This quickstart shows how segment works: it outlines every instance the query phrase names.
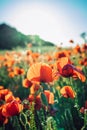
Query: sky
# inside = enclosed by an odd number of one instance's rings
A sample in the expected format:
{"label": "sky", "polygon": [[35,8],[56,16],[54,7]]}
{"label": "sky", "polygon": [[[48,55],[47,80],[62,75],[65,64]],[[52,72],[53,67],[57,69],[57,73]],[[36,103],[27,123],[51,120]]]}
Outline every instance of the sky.
{"label": "sky", "polygon": [[38,35],[44,40],[53,42],[57,45],[60,45],[58,44],[63,43],[64,46],[68,46],[69,44],[69,40],[72,39],[76,44],[83,43],[83,39],[80,36],[81,33],[86,32],[87,32],[87,0],[0,0],[0,24],[5,23],[6,23],[11,26],[16,28],[19,31],[25,34],[34,35]]}

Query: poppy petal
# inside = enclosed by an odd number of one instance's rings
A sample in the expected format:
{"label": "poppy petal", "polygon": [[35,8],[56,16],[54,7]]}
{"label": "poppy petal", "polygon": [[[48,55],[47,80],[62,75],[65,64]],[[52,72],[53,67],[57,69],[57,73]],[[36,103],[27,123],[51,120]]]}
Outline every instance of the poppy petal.
{"label": "poppy petal", "polygon": [[28,80],[32,81],[43,82],[52,82],[52,71],[51,67],[47,64],[43,63],[36,63],[32,65],[29,69],[27,75]]}

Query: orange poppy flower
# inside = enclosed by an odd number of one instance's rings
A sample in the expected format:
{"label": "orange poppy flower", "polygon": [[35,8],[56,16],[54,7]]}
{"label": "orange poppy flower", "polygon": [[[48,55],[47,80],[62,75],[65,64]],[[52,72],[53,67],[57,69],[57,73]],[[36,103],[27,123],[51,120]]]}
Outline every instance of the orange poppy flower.
{"label": "orange poppy flower", "polygon": [[40,85],[35,83],[35,84],[32,85],[30,89],[30,94],[35,94],[35,92],[39,90],[40,86]]}
{"label": "orange poppy flower", "polygon": [[82,52],[87,52],[87,43],[85,43],[84,45],[83,43]]}
{"label": "orange poppy flower", "polygon": [[32,53],[31,49],[30,51],[29,49],[26,53],[27,56],[31,55]]}
{"label": "orange poppy flower", "polygon": [[11,91],[10,93],[9,93],[5,96],[5,100],[6,102],[10,102],[15,99],[15,98],[12,93]]}
{"label": "orange poppy flower", "polygon": [[28,98],[29,102],[33,102],[35,98],[34,95],[30,94]]}
{"label": "orange poppy flower", "polygon": [[19,97],[15,97],[15,100],[19,103],[21,103],[21,101]]}
{"label": "orange poppy flower", "polygon": [[0,91],[0,100],[5,100],[5,96],[10,92],[8,89],[3,89],[1,90]]}
{"label": "orange poppy flower", "polygon": [[29,69],[27,73],[27,76],[28,80],[32,81],[43,82],[52,82],[52,71],[51,67],[47,64],[43,63],[36,63],[32,65]]}
{"label": "orange poppy flower", "polygon": [[75,54],[80,53],[81,53],[81,49],[79,45],[78,45],[73,49],[75,50],[73,50]]}
{"label": "orange poppy flower", "polygon": [[12,67],[14,65],[15,61],[13,60],[8,60],[4,62],[4,66],[8,67]]}
{"label": "orange poppy flower", "polygon": [[33,59],[35,59],[39,57],[41,55],[37,52],[33,52],[31,55]]}
{"label": "orange poppy flower", "polygon": [[74,78],[78,78],[83,82],[85,82],[86,78],[81,70],[80,70],[76,68],[74,68],[73,77]]}
{"label": "orange poppy flower", "polygon": [[66,50],[68,51],[64,50],[63,51],[57,52],[55,53],[55,57],[56,59],[64,57],[69,57],[71,53],[69,52],[71,51]]}
{"label": "orange poppy flower", "polygon": [[4,89],[4,86],[0,86],[0,90]]}
{"label": "orange poppy flower", "polygon": [[70,98],[75,98],[75,93],[73,89],[69,86],[64,86],[64,87],[60,89],[60,93],[61,93],[63,97]]}
{"label": "orange poppy flower", "polygon": [[37,97],[36,95],[35,102],[35,108],[36,110],[40,110],[41,106],[42,108],[42,104],[41,99],[39,94]]}
{"label": "orange poppy flower", "polygon": [[79,61],[80,64],[86,66],[87,66],[87,58],[83,58],[85,59]]}
{"label": "orange poppy flower", "polygon": [[76,67],[72,65],[71,61],[66,57],[62,58],[60,58],[57,63],[57,67],[59,71],[57,74],[59,74],[63,76],[64,77],[72,77],[70,76],[77,78],[78,78],[83,82],[85,82],[86,78],[81,70],[76,68]]}
{"label": "orange poppy flower", "polygon": [[32,82],[30,81],[26,78],[23,80],[23,87],[28,88],[32,86]]}
{"label": "orange poppy flower", "polygon": [[48,90],[45,90],[44,93],[47,98],[49,104],[54,104],[54,94]]}
{"label": "orange poppy flower", "polygon": [[21,111],[23,110],[23,106],[20,104],[15,100],[11,101],[13,102],[6,103],[3,107],[2,112],[3,116],[8,117],[16,115],[18,115],[20,112]]}
{"label": "orange poppy flower", "polygon": [[25,72],[23,68],[15,67],[14,70],[14,74],[17,75],[24,75]]}
{"label": "orange poppy flower", "polygon": [[1,106],[0,109],[0,125],[5,124],[9,121],[8,120],[7,117],[3,116],[2,112],[3,106]]}
{"label": "orange poppy flower", "polygon": [[8,76],[11,78],[13,78],[15,75],[13,71],[12,71],[8,73]]}
{"label": "orange poppy flower", "polygon": [[0,55],[0,61],[4,61],[5,59],[6,58],[2,55]]}
{"label": "orange poppy flower", "polygon": [[35,104],[35,108],[36,110],[40,110],[40,109],[42,106],[40,95],[39,95],[35,97],[34,95],[30,94],[28,98],[29,102],[32,104],[33,101]]}

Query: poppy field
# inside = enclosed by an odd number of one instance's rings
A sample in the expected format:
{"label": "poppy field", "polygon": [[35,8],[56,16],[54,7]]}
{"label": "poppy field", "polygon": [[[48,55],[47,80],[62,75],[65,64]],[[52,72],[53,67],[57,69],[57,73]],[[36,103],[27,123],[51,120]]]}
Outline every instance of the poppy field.
{"label": "poppy field", "polygon": [[86,43],[81,45],[82,46],[77,45],[73,48],[67,48],[65,49],[61,47],[54,47],[56,48],[48,52],[48,50],[42,53],[41,50],[37,52],[33,50],[31,45],[27,46],[27,48],[24,52],[20,51],[5,51],[4,53],[0,53],[0,130],[87,130],[87,45]]}

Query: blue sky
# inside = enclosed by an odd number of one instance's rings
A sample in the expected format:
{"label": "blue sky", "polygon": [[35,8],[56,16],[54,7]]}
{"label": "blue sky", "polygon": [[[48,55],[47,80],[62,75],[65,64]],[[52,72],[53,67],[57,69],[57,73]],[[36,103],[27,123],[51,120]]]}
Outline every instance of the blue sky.
{"label": "blue sky", "polygon": [[81,43],[83,42],[81,38],[80,39],[80,34],[83,32],[87,32],[87,0],[0,0],[0,23],[2,23],[4,22],[14,27],[25,34],[36,34],[41,35],[39,36],[45,40],[48,40],[55,43],[56,44],[60,44],[58,43],[63,42],[65,46],[68,45],[68,41],[71,39],[72,39],[76,42],[74,43]]}

